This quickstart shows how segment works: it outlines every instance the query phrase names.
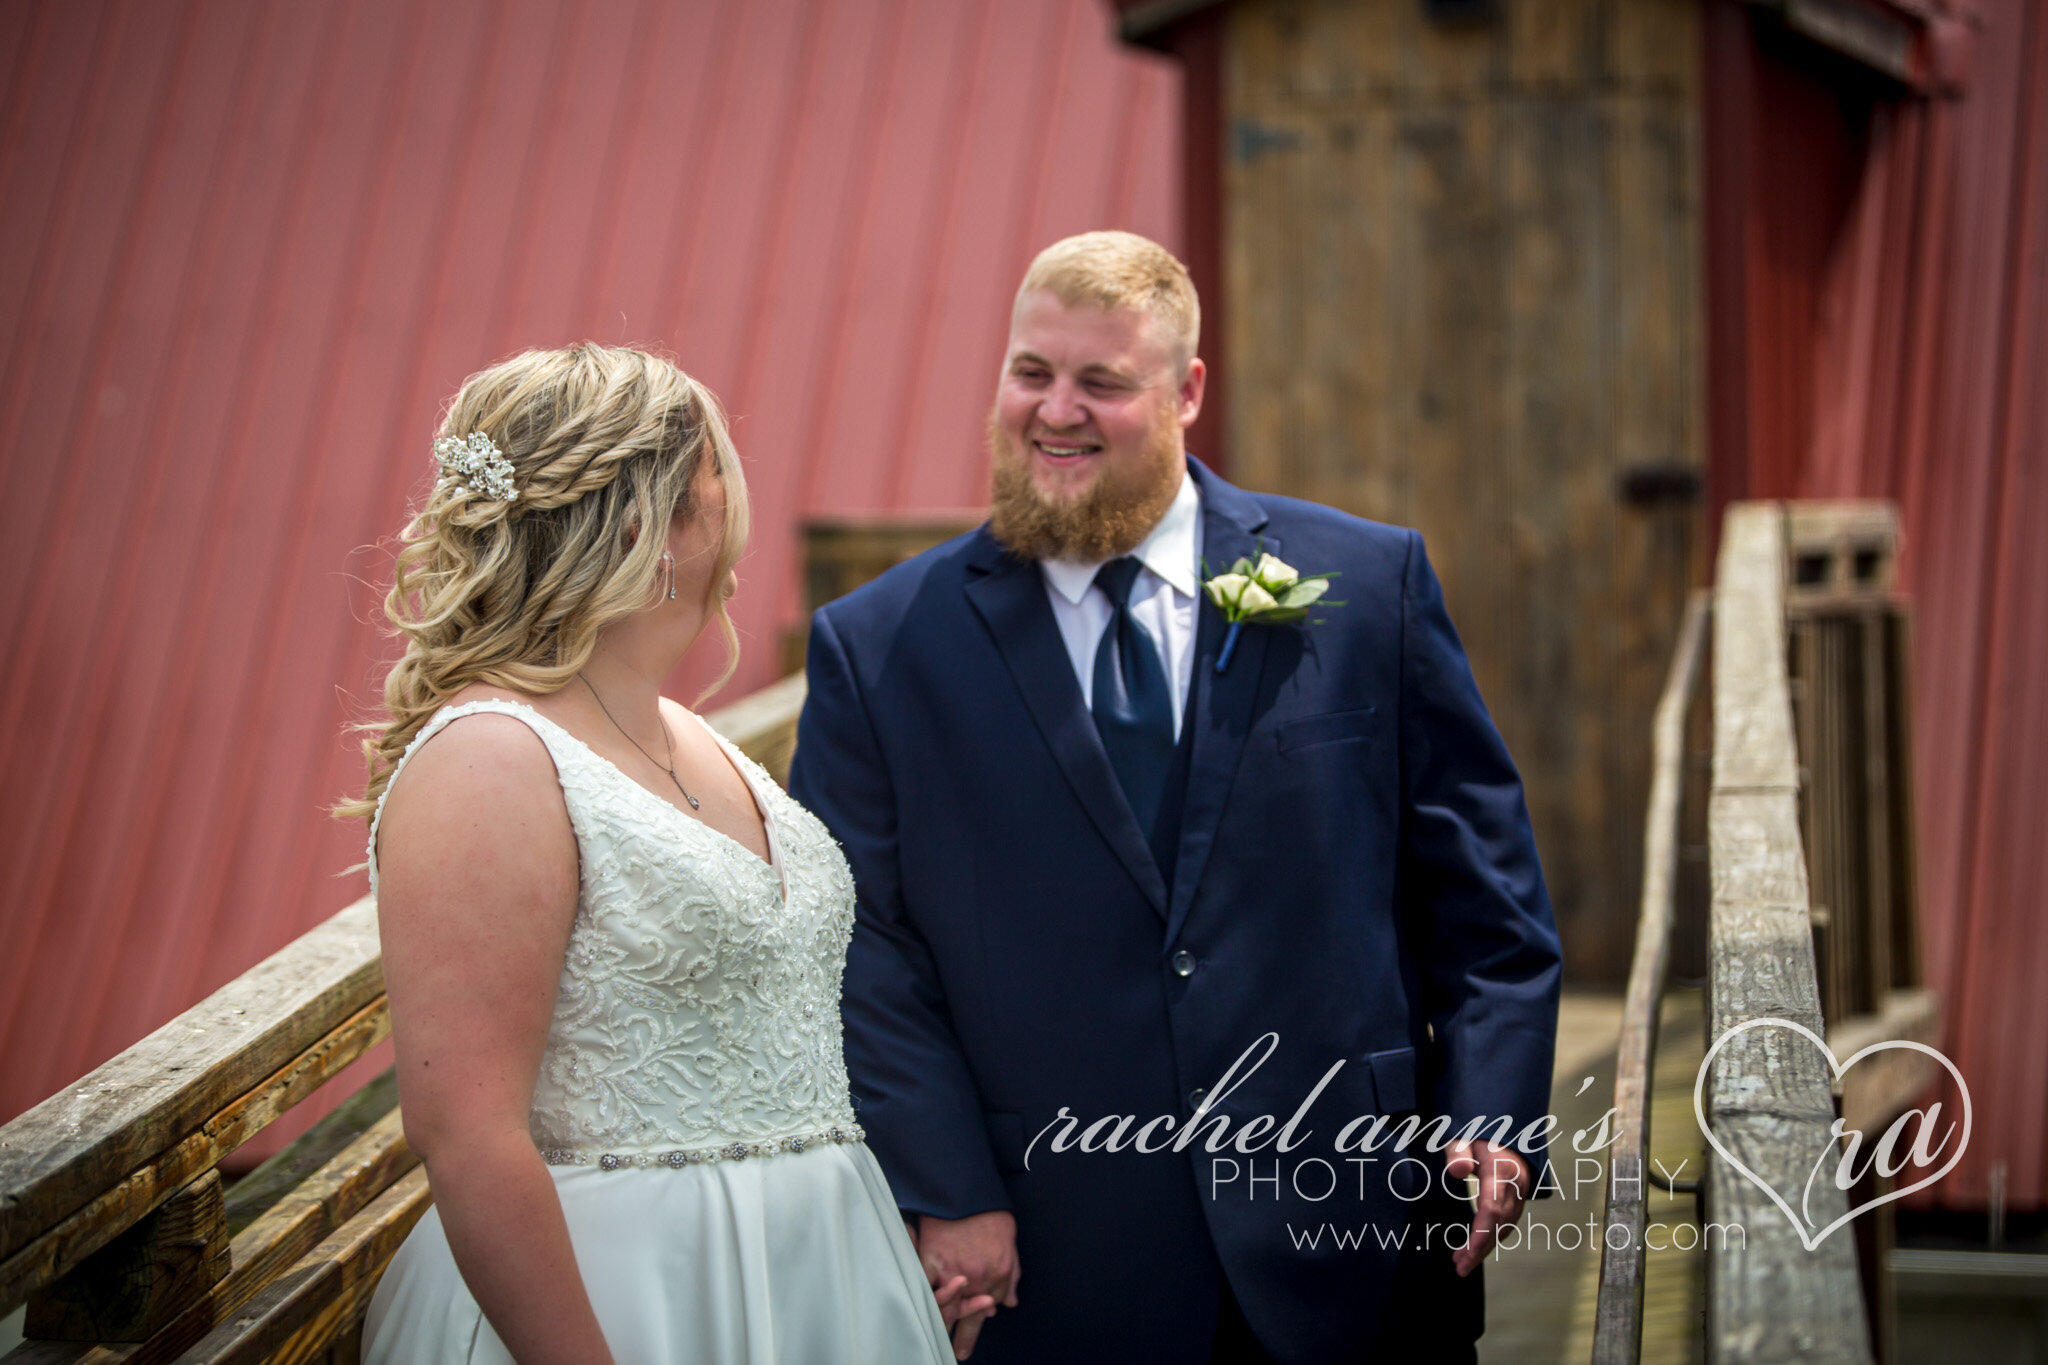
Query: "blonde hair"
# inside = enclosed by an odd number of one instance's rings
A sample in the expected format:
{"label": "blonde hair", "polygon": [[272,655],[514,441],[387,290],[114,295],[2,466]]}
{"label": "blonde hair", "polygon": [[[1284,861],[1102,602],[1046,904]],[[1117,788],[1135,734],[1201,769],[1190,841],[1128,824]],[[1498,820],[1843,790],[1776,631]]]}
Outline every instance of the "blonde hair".
{"label": "blonde hair", "polygon": [[1179,371],[1184,375],[1199,346],[1200,304],[1187,268],[1167,250],[1145,237],[1122,231],[1095,231],[1065,238],[1042,250],[1028,268],[1013,306],[1013,319],[1028,293],[1046,290],[1067,307],[1092,306],[1104,309],[1142,308],[1150,312],[1164,328]]}
{"label": "blonde hair", "polygon": [[385,679],[386,721],[361,726],[369,774],[364,796],[335,807],[340,817],[369,817],[412,737],[451,695],[476,682],[544,695],[568,685],[590,657],[601,629],[646,607],[655,594],[670,519],[695,513],[691,489],[707,457],[725,490],[724,533],[709,595],[729,660],[707,694],[729,678],[738,661],[738,638],[725,609],[723,587],[748,538],[749,507],[744,480],[720,407],[710,391],[659,357],[634,349],[589,345],[521,353],[468,378],[451,402],[438,434],[463,438],[481,430],[495,442],[513,467],[517,499],[501,502],[449,478],[436,481],[403,530],[384,613],[408,645]]}

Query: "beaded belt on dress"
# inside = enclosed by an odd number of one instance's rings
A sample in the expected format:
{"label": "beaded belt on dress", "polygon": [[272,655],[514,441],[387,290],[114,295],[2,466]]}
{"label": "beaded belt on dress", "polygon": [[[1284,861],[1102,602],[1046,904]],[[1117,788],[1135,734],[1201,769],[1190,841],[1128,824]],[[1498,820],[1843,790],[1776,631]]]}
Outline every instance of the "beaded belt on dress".
{"label": "beaded belt on dress", "polygon": [[606,1153],[592,1154],[572,1149],[548,1148],[540,1152],[548,1165],[595,1166],[607,1170],[631,1167],[683,1167],[689,1165],[769,1156],[781,1152],[801,1153],[812,1146],[863,1141],[865,1134],[857,1123],[816,1133],[792,1136],[766,1142],[733,1142],[719,1146],[654,1152]]}

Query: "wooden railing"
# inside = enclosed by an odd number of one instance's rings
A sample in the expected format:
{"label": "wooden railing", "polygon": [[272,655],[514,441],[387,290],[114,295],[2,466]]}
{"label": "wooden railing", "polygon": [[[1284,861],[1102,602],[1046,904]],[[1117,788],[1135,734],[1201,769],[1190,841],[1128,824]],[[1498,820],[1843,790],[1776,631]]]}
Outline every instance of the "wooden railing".
{"label": "wooden railing", "polygon": [[[1709,1031],[1711,1062],[1700,1104],[1715,1142],[1771,1187],[1798,1200],[1838,1116],[1867,1133],[1904,1108],[1932,1080],[1932,1060],[1903,1049],[1859,1065],[1839,1083],[1824,1053],[1782,1028],[1739,1029],[1753,1019],[1788,1019],[1825,1038],[1838,1059],[1883,1038],[1935,1041],[1935,998],[1916,984],[1904,606],[1891,591],[1897,520],[1884,504],[1747,504],[1728,509],[1712,598],[1689,607],[1653,731],[1654,773],[1645,834],[1645,880],[1617,1065],[1615,1143],[1611,1151],[1593,1359],[1603,1365],[1632,1365],[1641,1355],[1651,1062],[1673,928],[1685,719],[1711,619],[1712,778],[1707,802]],[[1758,1183],[1710,1150],[1702,1202],[1707,1221],[1729,1232],[1706,1238],[1706,1358],[1711,1362],[1799,1360],[1862,1362],[1888,1359],[1889,1205],[1810,1249]],[[1805,1207],[1819,1228],[1845,1213],[1851,1198],[1829,1181],[1814,1181]]]}
{"label": "wooden railing", "polygon": [[[424,1173],[402,1134],[394,1075],[388,1069],[284,1150],[230,1187],[216,1169],[223,1159],[370,1049],[390,1032],[373,902],[366,896],[57,1095],[0,1128],[0,1317],[26,1303],[25,1343],[5,1357],[5,1365],[105,1362],[355,1362],[368,1297],[389,1258],[432,1201]],[[785,781],[805,688],[798,674],[708,716],[712,725]]]}
{"label": "wooden railing", "polygon": [[1679,836],[1686,729],[1711,618],[1711,595],[1699,591],[1690,600],[1652,727],[1652,786],[1645,829],[1644,876],[1636,938],[1617,1051],[1615,1136],[1610,1151],[1605,1247],[1637,1248],[1636,1254],[1604,1253],[1596,1309],[1595,1360],[1600,1365],[1630,1365],[1638,1359],[1642,1328],[1648,1199],[1650,1090],[1661,1002],[1671,953],[1680,852]]}

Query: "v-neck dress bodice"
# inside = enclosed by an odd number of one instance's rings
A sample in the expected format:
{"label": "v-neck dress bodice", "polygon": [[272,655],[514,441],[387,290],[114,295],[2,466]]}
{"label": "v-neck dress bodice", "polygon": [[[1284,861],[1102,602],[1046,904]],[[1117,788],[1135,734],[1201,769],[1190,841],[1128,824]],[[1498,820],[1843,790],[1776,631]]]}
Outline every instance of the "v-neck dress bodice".
{"label": "v-neck dress bodice", "polygon": [[[786,1360],[793,1341],[839,1342],[816,1360],[949,1360],[943,1328],[887,1187],[854,1119],[841,1043],[839,985],[854,920],[853,885],[844,856],[823,825],[741,752],[713,733],[751,790],[768,834],[770,862],[636,782],[557,723],[521,703],[489,698],[443,709],[421,729],[394,770],[387,795],[421,745],[459,718],[484,712],[512,716],[530,727],[551,753],[579,853],[579,896],[529,1117],[531,1137],[554,1172],[586,1283],[619,1360]],[[366,1339],[366,1361],[493,1359],[494,1336],[462,1284],[432,1214],[405,1244],[377,1292]],[[683,1247],[714,1264],[679,1265],[657,1285],[626,1265],[636,1254],[664,1264]],[[375,893],[381,800],[370,829],[370,885]],[[766,1239],[746,1264],[727,1263],[750,1236]],[[886,1351],[840,1335],[880,1331]],[[800,1249],[805,1232],[840,1232]],[[862,1304],[832,1306],[851,1291]],[[793,1307],[808,1295],[820,1311]]]}

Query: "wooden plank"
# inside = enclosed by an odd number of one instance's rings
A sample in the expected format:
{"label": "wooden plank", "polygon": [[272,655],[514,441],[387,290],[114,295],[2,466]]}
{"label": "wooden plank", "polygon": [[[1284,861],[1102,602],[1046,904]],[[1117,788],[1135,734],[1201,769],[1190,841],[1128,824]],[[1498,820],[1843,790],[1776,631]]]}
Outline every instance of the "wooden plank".
{"label": "wooden plank", "polygon": [[400,1244],[432,1202],[424,1167],[415,1167],[249,1301],[232,1319],[223,1323],[176,1359],[182,1365],[289,1365],[319,1358],[337,1337],[350,1330],[366,1309],[377,1280]]}
{"label": "wooden plank", "polygon": [[[1868,1365],[1872,1358],[1851,1233],[1843,1228],[1809,1254],[1779,1209],[1763,1201],[1753,1185],[1725,1161],[1709,1154],[1707,1195],[1712,1222],[1743,1233],[1708,1242],[1707,1357],[1712,1362],[1811,1362]],[[1796,1194],[1808,1177],[1811,1157],[1792,1136],[1784,1119],[1765,1114],[1716,1115],[1711,1119],[1717,1140],[1773,1187]],[[1847,1201],[1838,1191],[1825,1214],[1831,1220]]]}
{"label": "wooden plank", "polygon": [[1735,503],[1725,512],[1715,591],[1714,765],[1716,790],[1769,788],[1791,791],[1797,788],[1797,761],[1786,689],[1784,626],[1784,552],[1782,546],[1782,507],[1774,503]]}
{"label": "wooden plank", "polygon": [[[1644,1304],[1647,1210],[1646,1176],[1650,1137],[1650,1090],[1657,1044],[1657,1025],[1669,959],[1677,874],[1680,805],[1687,718],[1702,659],[1710,611],[1710,596],[1702,591],[1691,599],[1652,726],[1652,783],[1644,831],[1644,874],[1634,953],[1617,1052],[1614,1139],[1610,1147],[1593,1356],[1598,1365],[1631,1365],[1640,1358]],[[1618,1227],[1624,1232],[1618,1246],[1613,1232]]]}
{"label": "wooden plank", "polygon": [[230,1236],[238,1234],[348,1148],[398,1106],[395,1066],[387,1068],[296,1140],[235,1183],[225,1199]]}
{"label": "wooden plank", "polygon": [[[373,902],[363,898],[66,1089],[0,1128],[0,1262],[7,1262],[57,1223],[174,1152],[218,1112],[382,995],[382,979]],[[174,1181],[138,1192],[106,1237],[133,1223],[197,1173],[192,1169]],[[0,1312],[12,1307],[26,1290],[0,1280]]]}
{"label": "wooden plank", "polygon": [[1808,1179],[1832,1147],[1832,1070],[1820,1049],[1788,1028],[1736,1029],[1758,1018],[1786,1019],[1820,1035],[1823,1029],[1800,821],[1785,646],[1783,509],[1772,503],[1737,503],[1727,510],[1716,583],[1714,683],[1714,789],[1709,801],[1711,1063],[1703,1102],[1713,1138],[1748,1174],[1717,1152],[1708,1159],[1708,1206],[1713,1222],[1741,1231],[1708,1243],[1707,1356],[1713,1362],[1831,1361],[1862,1365],[1872,1357],[1851,1235],[1842,1231],[1811,1250],[1763,1186],[1808,1212],[1817,1231],[1847,1212],[1847,1196],[1830,1181]]}
{"label": "wooden plank", "polygon": [[357,1316],[335,1336],[323,1356],[315,1357],[324,1365],[361,1365],[363,1350],[364,1317]]}
{"label": "wooden plank", "polygon": [[1886,499],[1802,499],[1786,504],[1786,530],[1788,546],[1794,554],[1812,547],[1828,548],[1844,542],[1890,554],[1899,543],[1901,523],[1896,504]]}
{"label": "wooden plank", "polygon": [[233,1271],[202,1298],[145,1343],[133,1346],[104,1346],[59,1349],[37,1342],[5,1357],[3,1365],[160,1365],[177,1357],[239,1311],[255,1295],[419,1163],[404,1139],[400,1115],[389,1109],[334,1156],[242,1229],[233,1239]]}
{"label": "wooden plank", "polygon": [[1869,1010],[1873,998],[1868,979],[1868,891],[1863,860],[1866,796],[1860,759],[1863,700],[1856,618],[1837,611],[1803,613],[1789,623],[1801,785],[1801,813],[1824,1018],[1834,1019]]}
{"label": "wooden plank", "polygon": [[1888,770],[1892,777],[1888,807],[1890,830],[1887,842],[1892,862],[1885,871],[1892,889],[1891,987],[1916,987],[1921,981],[1918,903],[1917,826],[1914,807],[1913,744],[1913,688],[1912,613],[1909,604],[1895,603],[1886,621],[1887,670],[1893,699],[1887,718]]}
{"label": "wooden plank", "polygon": [[229,1272],[229,1242],[220,1175],[211,1169],[173,1195],[149,1215],[87,1259],[64,1278],[34,1293],[28,1302],[23,1334],[29,1338],[73,1342],[140,1342],[150,1337],[193,1301],[205,1294]]}
{"label": "wooden plank", "polygon": [[[340,1229],[361,1210],[419,1164],[419,1159],[404,1138],[401,1114],[394,1110],[384,1116],[332,1161],[248,1227],[236,1241],[238,1275],[246,1268],[252,1293]],[[250,1295],[242,1294],[229,1311]]]}
{"label": "wooden plank", "polygon": [[1857,624],[1862,689],[1859,744],[1861,752],[1862,803],[1857,815],[1864,853],[1857,873],[1864,893],[1865,972],[1864,1000],[1867,1007],[1882,1008],[1895,977],[1892,957],[1894,902],[1892,879],[1891,823],[1893,803],[1889,765],[1890,716],[1895,704],[1891,686],[1887,639],[1888,616],[1881,608],[1860,614]]}
{"label": "wooden plank", "polygon": [[[179,1141],[93,1195],[86,1204],[35,1237],[0,1264],[0,1307],[19,1302],[32,1290],[60,1278],[190,1180],[213,1165],[311,1093],[389,1034],[389,1013],[379,993],[296,1056],[203,1121]],[[57,1166],[47,1178],[53,1181],[77,1179],[79,1168],[93,1169],[89,1160]],[[211,1072],[195,1088],[211,1097],[218,1085]],[[373,952],[370,965],[381,986],[381,969]],[[23,1191],[29,1199],[40,1195],[37,1185]]]}
{"label": "wooden plank", "polygon": [[1786,504],[1786,533],[1789,564],[1788,605],[1797,610],[1870,604],[1887,600],[1896,582],[1900,526],[1896,505],[1884,500],[1802,500]]}

